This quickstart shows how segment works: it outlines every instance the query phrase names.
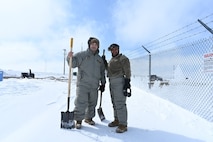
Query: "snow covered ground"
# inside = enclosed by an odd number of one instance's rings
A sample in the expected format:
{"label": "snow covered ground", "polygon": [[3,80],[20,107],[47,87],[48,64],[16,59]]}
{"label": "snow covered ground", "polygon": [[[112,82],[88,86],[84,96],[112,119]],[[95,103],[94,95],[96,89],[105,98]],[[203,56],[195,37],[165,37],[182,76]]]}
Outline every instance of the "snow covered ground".
{"label": "snow covered ground", "polygon": [[[97,114],[94,120],[96,124],[94,127],[84,123],[81,130],[74,129],[66,130],[60,128],[61,111],[65,111],[67,104],[67,92],[68,84],[64,77],[67,78],[66,76],[55,75],[50,75],[46,74],[42,77],[42,74],[38,74],[40,78],[46,77],[43,79],[20,79],[14,78],[4,79],[0,83],[0,111],[1,115],[0,120],[0,141],[3,142],[66,142],[74,141],[101,142],[170,142],[213,142],[213,124],[203,119],[198,116],[175,105],[152,94],[145,88],[139,88],[140,80],[136,78],[132,78],[132,96],[127,99],[128,115],[128,131],[122,134],[115,133],[115,128],[110,128],[106,125],[113,120],[112,106],[107,82],[106,90],[103,94],[103,101],[102,106],[106,119],[102,123]],[[76,81],[73,77],[71,88],[71,110],[74,106],[73,103],[75,96]]]}

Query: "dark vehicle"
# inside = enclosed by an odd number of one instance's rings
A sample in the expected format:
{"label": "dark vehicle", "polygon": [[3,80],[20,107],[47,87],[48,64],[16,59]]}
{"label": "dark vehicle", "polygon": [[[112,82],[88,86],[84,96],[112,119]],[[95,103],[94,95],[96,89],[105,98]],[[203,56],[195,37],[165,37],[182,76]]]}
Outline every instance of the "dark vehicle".
{"label": "dark vehicle", "polygon": [[21,73],[21,77],[24,78],[35,78],[34,72],[33,74],[31,71],[31,69],[29,69],[29,73],[23,72]]}
{"label": "dark vehicle", "polygon": [[156,81],[154,80],[159,81],[163,81],[163,78],[156,75],[151,75],[150,80],[152,81]]}

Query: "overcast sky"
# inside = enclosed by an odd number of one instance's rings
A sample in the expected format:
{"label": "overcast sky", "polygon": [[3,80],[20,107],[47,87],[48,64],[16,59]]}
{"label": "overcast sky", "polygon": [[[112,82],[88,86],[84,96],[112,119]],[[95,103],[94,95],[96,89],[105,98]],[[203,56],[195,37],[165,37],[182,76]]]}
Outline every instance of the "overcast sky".
{"label": "overcast sky", "polygon": [[[11,70],[26,71],[31,68],[33,72],[54,72],[63,73],[63,66],[64,50],[69,51],[70,38],[74,37],[74,44],[73,51],[76,52],[87,49],[87,41],[90,36],[96,37],[101,41],[100,49],[100,53],[102,56],[102,50],[107,48],[111,43],[118,43],[121,47],[121,52],[127,52],[140,47],[142,44],[147,43],[159,37],[169,33],[208,15],[213,13],[212,7],[213,1],[211,0],[126,0],[0,0],[0,69],[6,70],[11,69]],[[108,51],[106,52],[107,60],[111,56]],[[65,70],[68,70],[67,65]]]}

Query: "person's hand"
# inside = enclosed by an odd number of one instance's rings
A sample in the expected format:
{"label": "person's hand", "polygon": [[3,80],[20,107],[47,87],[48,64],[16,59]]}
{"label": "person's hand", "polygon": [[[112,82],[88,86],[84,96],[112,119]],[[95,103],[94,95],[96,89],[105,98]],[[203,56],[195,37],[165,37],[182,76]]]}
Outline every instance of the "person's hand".
{"label": "person's hand", "polygon": [[124,96],[130,97],[132,93],[131,94],[132,91],[131,90],[130,79],[128,78],[124,78],[124,83],[123,90]]}
{"label": "person's hand", "polygon": [[70,58],[73,57],[73,52],[70,51],[68,54],[69,59]]}
{"label": "person's hand", "polygon": [[124,96],[130,97],[131,95],[131,88],[130,79],[126,78],[124,78],[124,83],[123,90]]}
{"label": "person's hand", "polygon": [[124,96],[129,97],[131,97],[131,88],[126,88],[128,89],[124,90],[123,91]]}
{"label": "person's hand", "polygon": [[100,91],[103,92],[105,91],[105,85],[100,85],[99,88]]}

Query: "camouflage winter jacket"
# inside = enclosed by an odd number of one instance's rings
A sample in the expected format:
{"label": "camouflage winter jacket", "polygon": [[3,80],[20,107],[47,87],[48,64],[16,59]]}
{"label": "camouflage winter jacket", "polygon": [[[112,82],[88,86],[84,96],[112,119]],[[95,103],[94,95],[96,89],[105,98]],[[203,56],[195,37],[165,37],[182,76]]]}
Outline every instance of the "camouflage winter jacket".
{"label": "camouflage winter jacket", "polygon": [[[72,68],[78,67],[77,81],[77,85],[79,85],[86,86],[90,88],[98,88],[101,82],[104,86],[106,82],[105,77],[105,68],[104,63],[102,59],[98,53],[100,52],[98,51],[94,54],[89,48],[85,51],[83,51],[75,54],[72,59]],[[69,65],[69,56],[67,59]]]}
{"label": "camouflage winter jacket", "polygon": [[131,75],[130,63],[128,58],[124,55],[120,54],[115,57],[111,58],[111,59],[108,64],[107,70],[108,76],[109,78],[114,77],[125,77],[130,79]]}

